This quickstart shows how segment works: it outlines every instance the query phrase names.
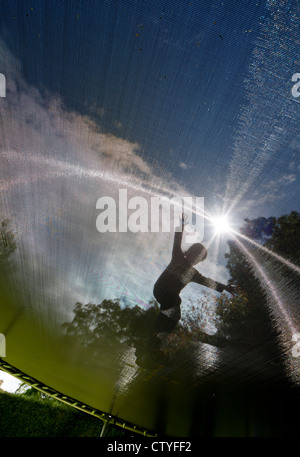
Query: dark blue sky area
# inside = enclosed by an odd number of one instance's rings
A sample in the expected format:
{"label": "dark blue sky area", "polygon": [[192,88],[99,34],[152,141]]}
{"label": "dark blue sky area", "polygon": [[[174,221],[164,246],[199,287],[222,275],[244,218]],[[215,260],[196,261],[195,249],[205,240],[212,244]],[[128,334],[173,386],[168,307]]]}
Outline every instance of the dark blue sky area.
{"label": "dark blue sky area", "polygon": [[240,122],[241,107],[249,105],[245,92],[245,79],[249,78],[252,56],[262,23],[270,17],[263,1],[232,1],[123,1],[119,0],[99,1],[9,1],[2,2],[0,23],[3,38],[14,54],[20,58],[25,78],[34,86],[61,97],[67,108],[91,115],[99,124],[102,131],[112,133],[130,141],[139,143],[143,157],[163,174],[169,172],[191,191],[200,196],[214,182],[211,200],[223,189],[225,179],[224,172],[227,168],[234,149],[234,138]]}
{"label": "dark blue sky area", "polygon": [[[11,50],[21,59],[25,76],[32,84],[59,94],[70,108],[90,113],[92,108],[104,108],[105,114],[98,119],[105,130],[123,134],[129,140],[139,142],[143,147],[143,153],[154,159],[164,160],[167,166],[174,166],[174,160],[187,160],[196,163],[202,150],[211,151],[217,149],[219,153],[217,159],[226,160],[223,149],[229,147],[233,120],[242,101],[243,94],[240,90],[263,9],[262,3],[253,3],[249,8],[249,2],[169,1],[85,1],[36,2],[32,1],[4,1],[1,13],[1,29]],[[122,129],[116,129],[114,121],[122,124]]]}

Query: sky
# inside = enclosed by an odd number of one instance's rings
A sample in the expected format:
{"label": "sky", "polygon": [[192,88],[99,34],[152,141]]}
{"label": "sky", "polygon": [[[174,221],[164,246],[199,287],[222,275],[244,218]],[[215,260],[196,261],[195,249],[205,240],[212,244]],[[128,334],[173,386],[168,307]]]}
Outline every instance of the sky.
{"label": "sky", "polygon": [[[60,1],[52,2],[3,0],[1,9],[0,26],[0,72],[6,76],[7,94],[0,100],[1,132],[1,215],[9,218],[17,234],[18,248],[14,256],[19,268],[13,273],[17,290],[22,291],[23,306],[34,312],[38,321],[48,319],[58,328],[63,321],[71,319],[75,303],[101,302],[105,298],[119,298],[126,304],[148,307],[155,281],[169,262],[174,233],[99,233],[96,227],[97,216],[96,201],[103,196],[110,196],[118,202],[118,189],[128,189],[129,196],[144,196],[149,203],[151,196],[183,196],[204,197],[206,214],[217,215],[227,211],[234,229],[240,227],[245,218],[278,216],[299,210],[300,137],[299,124],[299,99],[292,95],[292,76],[299,71],[299,27],[294,2],[264,1],[115,1]],[[212,241],[212,230],[206,222],[203,243],[210,246],[208,260],[197,268],[202,274],[221,282],[227,282],[229,275],[224,257],[227,247],[227,236]],[[182,294],[183,301],[196,300],[200,292],[199,286],[190,285]]]}
{"label": "sky", "polygon": [[[293,43],[299,27],[293,17],[296,13],[292,6],[277,11],[275,2],[229,2],[176,2],[120,2],[112,1],[39,3],[39,2],[4,2],[1,20],[2,37],[15,57],[20,61],[22,76],[47,99],[55,97],[64,104],[64,108],[86,116],[95,121],[101,131],[138,145],[140,157],[164,180],[171,174],[172,178],[194,195],[205,197],[209,208],[221,209],[225,198],[231,201],[237,191],[241,197],[235,210],[242,221],[247,210],[252,215],[279,215],[283,208],[289,211],[298,205],[296,194],[297,185],[299,137],[297,126],[298,100],[291,96],[292,75],[298,71],[298,47]],[[247,187],[241,172],[246,174]]]}
{"label": "sky", "polygon": [[21,383],[18,379],[11,375],[5,372],[1,371],[0,372],[0,381],[2,380],[3,382],[0,387],[3,390],[10,393],[15,393],[16,389],[17,390]]}

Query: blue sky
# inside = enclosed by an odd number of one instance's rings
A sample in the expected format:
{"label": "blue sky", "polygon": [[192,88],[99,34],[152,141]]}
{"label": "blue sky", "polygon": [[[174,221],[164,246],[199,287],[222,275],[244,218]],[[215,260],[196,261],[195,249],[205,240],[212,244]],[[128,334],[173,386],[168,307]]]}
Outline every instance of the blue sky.
{"label": "blue sky", "polygon": [[3,390],[8,392],[13,393],[17,390],[20,385],[20,381],[18,379],[7,373],[2,371],[0,371],[0,381],[2,380],[3,382],[0,387]]}
{"label": "blue sky", "polygon": [[[264,115],[267,123],[279,119],[282,123],[276,102],[288,101],[292,103],[290,92],[292,74],[296,73],[299,52],[296,46],[290,47],[291,40],[297,36],[297,24],[287,28],[293,10],[288,8],[277,17],[278,24],[284,23],[284,35],[274,20],[274,10],[264,2],[175,1],[167,2],[114,1],[84,2],[77,1],[41,2],[11,2],[4,2],[1,20],[3,38],[15,56],[20,59],[24,79],[45,93],[58,95],[68,109],[91,116],[103,131],[140,145],[139,154],[163,176],[169,173],[195,195],[205,196],[208,205],[222,205],[223,188],[236,144],[243,111],[256,102],[252,109],[254,116]],[[298,147],[297,126],[291,125],[259,175],[259,184],[274,178],[278,182],[278,173],[288,175],[294,159],[299,166],[298,157],[291,145]],[[249,157],[248,167],[252,168],[254,153],[260,161],[264,152],[259,153],[265,146],[257,126],[248,124],[241,134],[257,135],[256,150],[245,152]],[[255,52],[263,49],[265,54],[261,63],[262,91],[251,92],[251,78],[254,82]],[[283,206],[288,210],[294,209],[298,201],[290,195]],[[277,204],[272,206],[273,213],[280,214],[281,204],[277,195]],[[260,213],[271,210],[269,205],[260,205]],[[291,177],[283,180],[284,185],[291,182]],[[245,153],[238,149],[238,159]],[[273,90],[279,80],[278,93]],[[254,195],[249,189],[248,201]]]}

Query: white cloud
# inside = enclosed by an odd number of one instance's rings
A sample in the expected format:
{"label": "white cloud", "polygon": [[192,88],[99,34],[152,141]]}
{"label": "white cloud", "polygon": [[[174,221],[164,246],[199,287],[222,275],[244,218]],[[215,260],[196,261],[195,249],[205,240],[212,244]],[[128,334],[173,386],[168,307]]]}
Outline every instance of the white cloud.
{"label": "white cloud", "polygon": [[297,135],[291,139],[290,143],[290,147],[293,149],[298,150],[300,150],[300,136],[299,134]]}
{"label": "white cloud", "polygon": [[291,184],[295,181],[296,181],[296,174],[292,173],[288,173],[290,174],[283,174],[280,176],[268,182],[263,185],[264,189],[272,189],[270,190],[275,191],[279,188],[290,185]]}
{"label": "white cloud", "polygon": [[182,162],[180,162],[179,167],[185,170],[189,168],[189,167],[186,163]]}
{"label": "white cloud", "polygon": [[295,180],[296,182],[296,175],[294,174],[289,174],[287,175],[283,175],[282,178],[282,183],[283,185],[287,185],[292,184]]}

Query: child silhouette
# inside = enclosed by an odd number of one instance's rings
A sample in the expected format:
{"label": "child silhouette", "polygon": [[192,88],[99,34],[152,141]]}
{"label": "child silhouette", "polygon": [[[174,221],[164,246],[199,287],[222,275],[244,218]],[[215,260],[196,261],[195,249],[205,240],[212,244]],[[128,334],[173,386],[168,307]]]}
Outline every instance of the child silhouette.
{"label": "child silhouette", "polygon": [[181,231],[179,226],[175,233],[171,261],[155,283],[153,291],[154,296],[160,305],[160,312],[154,326],[154,346],[160,346],[161,340],[166,336],[171,333],[180,319],[181,315],[180,306],[181,302],[180,293],[188,283],[193,282],[220,292],[227,291],[232,294],[236,294],[236,287],[223,284],[203,276],[193,267],[198,263],[205,260],[207,256],[207,249],[200,243],[193,244],[185,253],[181,248],[182,237],[185,223],[184,216],[182,214],[181,225]]}

